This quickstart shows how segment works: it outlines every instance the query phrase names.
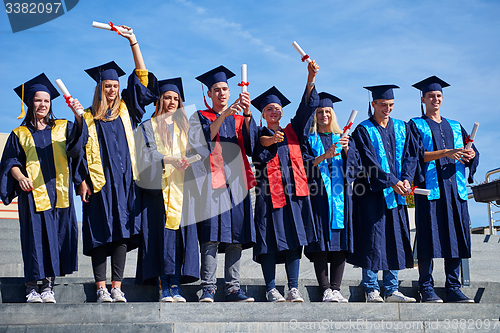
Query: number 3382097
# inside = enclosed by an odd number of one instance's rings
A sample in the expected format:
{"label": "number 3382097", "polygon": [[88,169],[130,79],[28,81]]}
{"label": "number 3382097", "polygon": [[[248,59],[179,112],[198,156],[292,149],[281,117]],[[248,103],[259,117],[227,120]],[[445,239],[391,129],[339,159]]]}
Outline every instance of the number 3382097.
{"label": "number 3382097", "polygon": [[49,14],[53,12],[58,13],[59,8],[60,10],[61,3],[5,3],[7,15],[12,13],[17,14],[21,13],[26,14],[40,14],[45,13]]}

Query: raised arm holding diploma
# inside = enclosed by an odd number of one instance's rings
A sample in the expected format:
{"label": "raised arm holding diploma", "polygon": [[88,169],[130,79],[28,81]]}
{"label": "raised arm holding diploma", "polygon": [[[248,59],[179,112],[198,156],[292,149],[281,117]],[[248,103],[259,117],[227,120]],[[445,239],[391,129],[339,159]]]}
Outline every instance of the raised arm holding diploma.
{"label": "raised arm holding diploma", "polygon": [[104,29],[105,30],[116,31],[120,33],[121,34],[132,34],[134,30],[130,29],[126,29],[118,26],[113,26],[111,21],[110,24],[102,23],[94,21],[93,22],[92,26],[96,28]]}
{"label": "raised arm holding diploma", "polygon": [[[304,62],[305,61],[309,64],[311,63],[311,59],[309,57],[297,43],[295,40],[292,45],[297,51],[300,54],[302,58],[301,60]],[[313,71],[318,72],[319,69],[316,69]]]}

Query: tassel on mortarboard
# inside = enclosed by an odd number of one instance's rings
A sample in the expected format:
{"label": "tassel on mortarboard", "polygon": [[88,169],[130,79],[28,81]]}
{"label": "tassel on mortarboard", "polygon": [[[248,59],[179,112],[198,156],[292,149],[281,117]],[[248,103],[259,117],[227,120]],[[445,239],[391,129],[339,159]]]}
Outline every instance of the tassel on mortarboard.
{"label": "tassel on mortarboard", "polygon": [[369,102],[368,115],[370,117],[372,117],[371,104],[371,102]]}
{"label": "tassel on mortarboard", "polygon": [[21,98],[22,102],[21,114],[17,117],[17,119],[21,119],[25,117],[24,100],[24,82],[22,85],[22,94]]}
{"label": "tassel on mortarboard", "polygon": [[204,99],[204,103],[207,108],[207,109],[212,111],[211,107],[208,104],[205,97],[203,86],[203,84],[201,85],[203,98]]}
{"label": "tassel on mortarboard", "polygon": [[14,88],[15,93],[20,97],[22,101],[21,114],[16,118],[21,119],[26,116],[25,107],[24,103],[28,106],[37,92],[45,92],[49,94],[51,100],[55,99],[60,95],[56,88],[52,84],[45,74],[43,72],[37,76]]}

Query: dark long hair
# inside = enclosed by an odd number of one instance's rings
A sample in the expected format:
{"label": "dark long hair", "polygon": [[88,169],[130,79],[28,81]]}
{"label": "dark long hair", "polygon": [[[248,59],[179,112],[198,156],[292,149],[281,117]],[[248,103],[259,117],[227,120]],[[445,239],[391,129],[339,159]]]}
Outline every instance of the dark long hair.
{"label": "dark long hair", "polygon": [[[35,112],[34,99],[34,95],[30,100],[28,104],[28,109],[25,117],[22,123],[21,122],[21,126],[27,126],[28,124],[32,124],[34,128],[35,131],[37,131],[36,120]],[[49,127],[53,127],[56,118],[53,114],[52,109],[52,102],[51,100],[49,110],[47,114],[44,118],[44,120],[47,124]]]}

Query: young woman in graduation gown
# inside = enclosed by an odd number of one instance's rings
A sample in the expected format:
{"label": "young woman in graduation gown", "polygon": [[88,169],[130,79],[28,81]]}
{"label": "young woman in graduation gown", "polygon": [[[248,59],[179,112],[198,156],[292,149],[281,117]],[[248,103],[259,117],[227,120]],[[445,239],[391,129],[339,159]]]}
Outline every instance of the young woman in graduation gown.
{"label": "young woman in graduation gown", "polygon": [[[26,115],[21,125],[11,132],[4,149],[0,169],[0,196],[4,204],[10,204],[17,195],[18,199],[19,216],[27,303],[56,303],[52,289],[55,277],[69,274],[78,269],[77,256],[78,226],[73,201],[73,171],[72,162],[77,161],[83,152],[83,146],[87,136],[87,129],[81,118],[74,110],[76,123],[54,117],[51,100],[59,96],[58,92],[43,73],[14,90],[28,107]],[[82,107],[76,100],[74,107]],[[24,107],[20,118],[24,116]]]}
{"label": "young woman in graduation gown", "polygon": [[257,182],[255,211],[256,241],[254,248],[254,260],[261,264],[267,290],[266,297],[269,302],[283,302],[286,300],[275,287],[275,271],[277,263],[284,263],[288,278],[288,290],[287,301],[296,302],[303,302],[298,286],[299,265],[303,246],[316,241],[314,226],[312,222],[312,212],[306,176],[301,151],[302,134],[309,118],[316,108],[318,103],[318,96],[314,87],[315,71],[319,66],[313,61],[308,67],[308,82],[300,104],[295,116],[284,129],[279,125],[282,117],[282,108],[290,103],[274,86],[251,102],[262,113],[262,117],[267,123],[267,127],[260,128],[252,158],[255,165]]}
{"label": "young woman in graduation gown", "polygon": [[[334,95],[323,92],[318,95],[320,100],[318,107],[310,119],[311,126],[305,129],[303,143],[305,165],[310,185],[310,193],[315,225],[318,241],[305,247],[304,253],[314,264],[315,271],[318,282],[323,292],[322,302],[349,302],[340,292],[340,287],[344,270],[346,258],[353,250],[352,219],[352,193],[348,187],[349,180],[353,181],[353,176],[348,174],[348,170],[355,171],[348,167],[347,160],[357,159],[356,149],[349,146],[349,136],[342,137],[343,132],[339,127],[332,103],[342,101]],[[330,282],[328,278],[328,263],[330,263]]]}
{"label": "young woman in graduation gown", "polygon": [[181,77],[159,81],[154,87],[158,86],[156,108],[152,117],[141,124],[140,129],[136,134],[136,140],[140,178],[138,182],[141,199],[141,231],[142,239],[139,249],[136,283],[153,282],[158,285],[160,295],[159,300],[163,302],[187,302],[180,293],[179,284],[197,281],[199,277],[199,254],[196,224],[185,225],[183,217],[187,212],[187,206],[183,204],[183,194],[185,169],[189,166],[186,162],[187,135],[190,126],[183,107],[184,96]]}
{"label": "young woman in graduation gown", "polygon": [[[138,178],[136,163],[136,152],[133,131],[141,121],[145,106],[157,99],[148,87],[148,83],[153,81],[145,68],[136,38],[134,34],[122,34],[128,40],[132,49],[136,70],[129,76],[127,88],[120,93],[119,77],[125,74],[113,61],[85,71],[97,82],[92,107],[85,110],[84,117],[89,129],[89,139],[85,148],[85,163],[80,166],[79,171],[83,180],[77,191],[83,200],[83,253],[91,257],[97,289],[97,302],[127,302],[121,287],[127,252],[137,247],[140,224],[139,209],[136,200],[136,185],[134,181]],[[111,255],[112,271],[112,289],[110,294],[106,288],[106,257]]]}

